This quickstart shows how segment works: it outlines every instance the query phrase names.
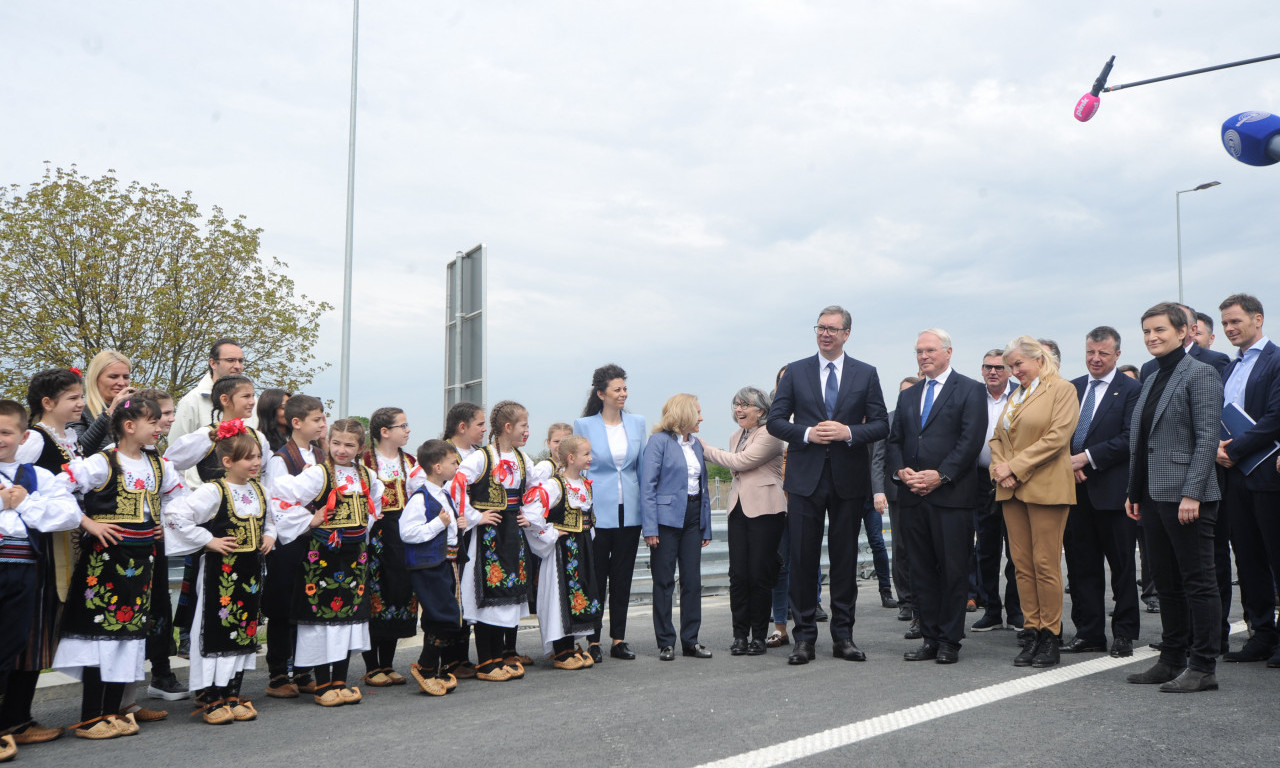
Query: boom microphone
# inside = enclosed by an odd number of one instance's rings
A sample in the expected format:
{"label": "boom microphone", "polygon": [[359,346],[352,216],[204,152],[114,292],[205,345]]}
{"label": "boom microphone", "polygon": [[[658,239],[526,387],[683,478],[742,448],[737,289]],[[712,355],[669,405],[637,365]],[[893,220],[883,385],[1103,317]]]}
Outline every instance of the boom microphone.
{"label": "boom microphone", "polygon": [[1105,86],[1114,63],[1115,58],[1113,54],[1104,65],[1090,92],[1079,99],[1074,110],[1074,117],[1081,122],[1085,122],[1091,119],[1100,107],[1099,95]]}
{"label": "boom microphone", "polygon": [[1246,111],[1233,116],[1225,121],[1222,127],[1222,142],[1228,153],[1241,162],[1255,166],[1265,166],[1280,162],[1280,117],[1264,111]]}

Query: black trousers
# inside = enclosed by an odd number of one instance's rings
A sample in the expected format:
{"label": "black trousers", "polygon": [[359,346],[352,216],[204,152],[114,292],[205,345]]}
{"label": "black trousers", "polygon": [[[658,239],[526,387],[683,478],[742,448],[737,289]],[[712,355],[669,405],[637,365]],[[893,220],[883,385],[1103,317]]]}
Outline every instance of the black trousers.
{"label": "black trousers", "polygon": [[1243,613],[1258,640],[1274,646],[1280,642],[1275,620],[1276,596],[1276,579],[1280,572],[1280,493],[1250,491],[1245,484],[1245,475],[1238,467],[1226,470],[1226,485],[1223,504],[1229,523],[1230,544],[1234,551]]}
{"label": "black trousers", "polygon": [[901,606],[915,607],[915,599],[910,576],[910,555],[906,537],[901,528],[901,509],[897,501],[893,500],[889,502],[890,525],[893,532],[892,541],[892,579],[898,601]]}
{"label": "black trousers", "polygon": [[[1001,507],[992,490],[989,496],[989,501],[977,516],[976,549],[979,566],[979,589],[985,603],[985,613],[998,616],[1003,608],[1008,625],[1021,628],[1024,619],[1017,588],[1015,568],[1008,547],[1008,536]],[[1000,565],[1002,553],[1006,559],[1004,574],[1006,582],[1002,604],[1000,586]]]}
{"label": "black trousers", "polygon": [[814,493],[808,496],[789,495],[788,522],[791,546],[790,598],[794,622],[793,634],[796,641],[814,643],[817,637],[815,614],[819,591],[821,545],[825,520],[828,528],[829,579],[831,599],[830,630],[833,640],[851,639],[857,595],[857,564],[858,538],[866,497],[842,498],[836,493],[832,479],[832,469],[828,458],[824,466]]}
{"label": "black trousers", "polygon": [[911,554],[911,575],[923,639],[959,648],[964,635],[969,569],[973,537],[974,509],[935,506],[925,498],[918,503],[900,508],[899,515]]}
{"label": "black trousers", "polygon": [[746,516],[739,502],[728,515],[729,579],[729,590],[733,632],[735,639],[751,637],[762,642],[767,638],[772,604],[772,590],[777,581],[780,564],[778,549],[786,519],[785,514],[766,514],[752,518]]}
{"label": "black trousers", "polygon": [[658,648],[675,646],[676,633],[673,623],[673,599],[677,565],[680,579],[680,613],[681,625],[679,638],[683,647],[689,648],[697,644],[701,621],[701,495],[688,497],[683,528],[659,525],[659,543],[652,549],[653,621]]}
{"label": "black trousers", "polygon": [[1215,573],[1214,552],[1215,524],[1218,512],[1218,502],[1202,502],[1198,520],[1186,525],[1178,523],[1178,502],[1156,502],[1148,498],[1140,508],[1144,520],[1143,529],[1153,577],[1161,598],[1162,644],[1161,659],[1173,667],[1189,666],[1200,671],[1214,673],[1220,649],[1220,631],[1221,611]]}
{"label": "black trousers", "polygon": [[[634,570],[640,539],[640,525],[614,528],[596,528],[593,543],[593,549],[599,588],[598,598],[603,606],[607,600],[609,611],[609,635],[614,640],[625,640],[627,619]],[[596,643],[600,642],[603,619],[603,610],[597,619],[595,631],[588,637],[590,642]],[[619,504],[618,519],[623,520],[623,509]]]}
{"label": "black trousers", "polygon": [[1113,637],[1137,640],[1140,627],[1139,597],[1136,582],[1136,562],[1133,554],[1138,531],[1136,523],[1121,510],[1101,510],[1094,508],[1086,489],[1077,486],[1078,503],[1071,508],[1064,536],[1064,546],[1068,577],[1071,588],[1071,617],[1077,637],[1091,642],[1104,643],[1106,639],[1106,615],[1104,559],[1110,570],[1112,591],[1115,601],[1115,609],[1111,624]]}
{"label": "black trousers", "polygon": [[0,674],[5,676],[14,669],[18,658],[26,647],[37,605],[37,587],[38,563],[5,564],[0,564],[0,613],[3,617],[3,624],[0,628]]}

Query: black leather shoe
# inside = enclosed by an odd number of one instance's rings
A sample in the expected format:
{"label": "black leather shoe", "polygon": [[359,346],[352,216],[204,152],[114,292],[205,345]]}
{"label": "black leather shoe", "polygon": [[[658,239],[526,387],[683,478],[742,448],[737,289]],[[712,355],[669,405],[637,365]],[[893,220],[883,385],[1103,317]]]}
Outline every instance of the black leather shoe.
{"label": "black leather shoe", "polygon": [[842,658],[846,660],[862,662],[866,660],[866,656],[864,652],[859,649],[851,639],[844,639],[835,641],[833,649],[833,656],[837,658]]}
{"label": "black leather shoe", "polygon": [[675,654],[673,646],[665,646],[660,649],[659,659],[663,661],[669,661],[674,660]]}
{"label": "black leather shoe", "polygon": [[896,599],[892,597],[892,593],[886,590],[880,593],[882,600],[882,607],[889,609],[893,609],[898,607]]}
{"label": "black leather shoe", "polygon": [[1036,630],[1028,629],[1024,628],[1019,630],[1016,635],[1016,640],[1019,646],[1024,647],[1024,648],[1035,640],[1037,636]]}
{"label": "black leather shoe", "polygon": [[802,641],[796,641],[792,651],[788,658],[788,665],[803,665],[815,659],[815,652],[813,643]]}
{"label": "black leather shoe", "polygon": [[699,644],[682,648],[682,656],[704,659],[709,659],[713,657],[712,652],[704,646]]}
{"label": "black leather shoe", "polygon": [[1055,666],[1060,662],[1061,637],[1046,629],[1040,630],[1041,637],[1037,651],[1032,660],[1031,667],[1039,669]]}
{"label": "black leather shoe", "polygon": [[1223,654],[1223,661],[1232,662],[1256,662],[1269,660],[1276,650],[1271,644],[1256,637],[1250,637],[1239,651],[1231,651]]}
{"label": "black leather shoe", "polygon": [[1269,668],[1280,668],[1280,649],[1267,661],[1266,666]]}
{"label": "black leather shoe", "polygon": [[1186,668],[1178,677],[1159,686],[1159,692],[1187,693],[1214,690],[1218,690],[1218,684],[1214,674]]}
{"label": "black leather shoe", "polygon": [[1141,673],[1130,674],[1125,678],[1129,684],[1163,684],[1175,679],[1183,672],[1183,668],[1175,668],[1161,660],[1149,669]]}
{"label": "black leather shoe", "polygon": [[937,653],[935,661],[939,664],[953,664],[958,662],[959,658],[959,649],[950,645],[940,644]]}
{"label": "black leather shoe", "polygon": [[908,651],[903,654],[904,661],[917,661],[932,660],[937,658],[939,653],[939,647],[937,643],[926,640],[918,647]]}
{"label": "black leather shoe", "polygon": [[751,656],[757,656],[767,654],[767,646],[763,641],[757,640],[753,640],[748,643],[746,650],[746,655]]}
{"label": "black leather shoe", "polygon": [[610,656],[617,659],[624,660],[635,660],[636,655],[629,647],[625,641],[619,643],[613,644],[610,650]]}
{"label": "black leather shoe", "polygon": [[1106,652],[1107,648],[1105,641],[1099,642],[1095,642],[1076,636],[1062,646],[1060,650],[1065,653]]}
{"label": "black leather shoe", "polygon": [[900,604],[897,618],[900,621],[909,621],[913,619],[914,615],[912,607],[908,604]]}
{"label": "black leather shoe", "polygon": [[822,609],[821,605],[818,605],[815,610],[815,622],[825,622],[829,621],[829,617],[827,613]]}
{"label": "black leather shoe", "polygon": [[1147,598],[1143,600],[1147,613],[1160,613],[1160,607],[1158,598]]}
{"label": "black leather shoe", "polygon": [[1026,667],[1031,666],[1034,659],[1039,650],[1041,635],[1034,630],[1024,630],[1022,631],[1030,633],[1030,639],[1022,648],[1013,661],[1013,665],[1017,667]]}
{"label": "black leather shoe", "polygon": [[913,619],[904,635],[904,639],[910,640],[921,639],[923,635],[919,625],[918,619]]}
{"label": "black leather shoe", "polygon": [[748,644],[746,638],[736,637],[733,641],[729,649],[732,656],[739,656],[747,654]]}
{"label": "black leather shoe", "polygon": [[1133,653],[1132,640],[1120,637],[1115,637],[1110,650],[1109,655],[1114,658],[1132,657]]}
{"label": "black leather shoe", "polygon": [[593,662],[598,664],[603,662],[603,653],[601,647],[598,643],[589,643],[587,651]]}
{"label": "black leather shoe", "polygon": [[1004,624],[999,613],[994,614],[990,613],[986,613],[971,626],[971,629],[976,632],[984,632],[1003,628]]}

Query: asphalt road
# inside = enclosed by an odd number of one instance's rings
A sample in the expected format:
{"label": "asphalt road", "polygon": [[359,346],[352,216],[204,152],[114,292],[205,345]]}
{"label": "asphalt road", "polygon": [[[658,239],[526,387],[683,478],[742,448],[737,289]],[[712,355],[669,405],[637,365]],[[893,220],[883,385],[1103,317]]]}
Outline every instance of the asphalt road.
{"label": "asphalt road", "polygon": [[[1123,677],[1152,663],[1144,650],[1129,664],[1098,654],[1064,658],[1062,667],[1041,672],[1010,665],[1017,650],[1011,630],[969,634],[956,666],[904,662],[900,654],[917,643],[901,639],[905,625],[878,604],[874,582],[862,582],[854,636],[870,660],[859,664],[831,658],[826,626],[821,624],[817,660],[804,667],[788,667],[785,648],[762,657],[729,657],[731,635],[726,597],[705,597],[702,641],[715,651],[715,659],[660,662],[652,640],[649,606],[632,606],[631,643],[641,658],[629,663],[610,659],[588,671],[558,671],[542,660],[520,681],[505,683],[464,682],[444,699],[417,694],[415,686],[365,690],[363,704],[326,710],[305,699],[276,701],[260,694],[266,682],[265,664],[247,676],[245,690],[262,713],[258,721],[214,727],[187,717],[189,702],[169,703],[170,717],[129,738],[96,743],[67,736],[48,744],[20,748],[17,766],[379,765],[532,766],[694,766],[721,760],[727,765],[775,765],[795,756],[797,765],[836,766],[1218,765],[1275,760],[1280,671],[1258,665],[1219,664],[1220,691],[1188,695],[1160,694],[1151,687],[1127,685]],[[43,687],[37,697],[37,716],[47,724],[68,724],[78,719],[78,685]],[[1141,645],[1158,639],[1159,616],[1144,613]],[[535,629],[520,632],[520,651],[534,655],[541,646]],[[407,641],[396,659],[403,673],[418,650]],[[352,678],[364,673],[361,659],[352,661]]]}

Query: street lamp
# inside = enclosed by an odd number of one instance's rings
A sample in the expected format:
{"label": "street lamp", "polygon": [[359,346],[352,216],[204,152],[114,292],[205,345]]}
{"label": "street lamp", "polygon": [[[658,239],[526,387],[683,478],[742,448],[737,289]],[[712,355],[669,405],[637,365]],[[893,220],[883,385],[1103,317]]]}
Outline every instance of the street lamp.
{"label": "street lamp", "polygon": [[1177,237],[1177,259],[1178,281],[1178,297],[1179,303],[1184,303],[1183,290],[1182,263],[1180,225],[1180,195],[1189,192],[1199,191],[1220,185],[1220,181],[1213,181],[1201,184],[1191,189],[1178,191],[1175,194]]}

